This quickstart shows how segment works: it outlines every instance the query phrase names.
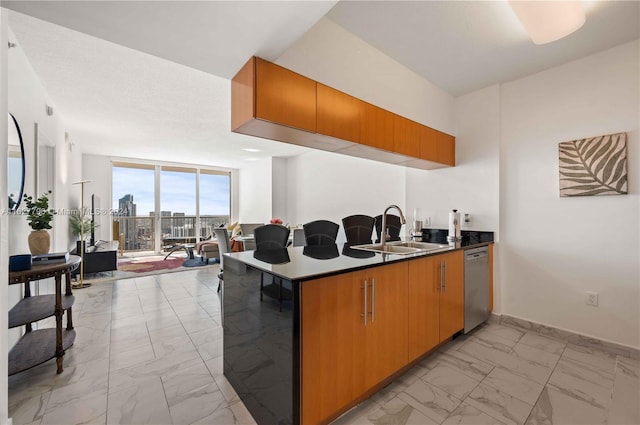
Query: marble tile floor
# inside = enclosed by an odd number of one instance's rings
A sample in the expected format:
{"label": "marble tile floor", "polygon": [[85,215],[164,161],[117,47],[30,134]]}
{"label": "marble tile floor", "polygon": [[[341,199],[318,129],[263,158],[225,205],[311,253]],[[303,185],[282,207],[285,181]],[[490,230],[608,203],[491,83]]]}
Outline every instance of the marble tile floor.
{"label": "marble tile floor", "polygon": [[[220,325],[220,300],[217,292],[217,266],[177,273],[141,277],[110,282],[75,291],[74,322],[77,333],[76,343],[65,355],[65,372],[56,376],[54,360],[9,378],[9,412],[14,424],[254,424],[253,419],[222,373],[222,329]],[[492,323],[486,324],[446,345],[369,399],[336,420],[334,424],[640,424],[639,361],[578,346],[521,329]],[[43,328],[54,325],[49,319],[39,323]]]}

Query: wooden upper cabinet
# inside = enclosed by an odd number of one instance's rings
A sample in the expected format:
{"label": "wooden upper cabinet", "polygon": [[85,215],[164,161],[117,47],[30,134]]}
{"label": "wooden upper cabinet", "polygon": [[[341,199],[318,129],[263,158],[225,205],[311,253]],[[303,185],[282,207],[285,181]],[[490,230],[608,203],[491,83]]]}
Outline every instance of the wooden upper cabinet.
{"label": "wooden upper cabinet", "polygon": [[455,165],[455,137],[439,131],[437,131],[436,138],[436,162],[437,162],[453,166]]}
{"label": "wooden upper cabinet", "polygon": [[292,127],[312,132],[316,132],[316,82],[294,72],[256,57],[256,117]]}
{"label": "wooden upper cabinet", "polygon": [[237,131],[244,124],[255,118],[255,110],[254,106],[255,98],[255,66],[256,58],[253,57],[241,68],[232,80],[231,87],[231,94],[232,98],[231,105],[231,131]]}
{"label": "wooden upper cabinet", "polygon": [[[310,79],[280,66],[253,56],[240,70],[232,80],[231,91],[231,130],[235,132],[330,151],[340,151],[344,153],[385,162],[396,163],[401,162],[411,167],[427,169],[438,168],[438,164],[455,165],[455,138],[390,112]],[[343,147],[353,147],[352,143],[363,145],[350,150]],[[426,161],[404,159],[397,154]],[[345,141],[337,143],[336,138]]]}
{"label": "wooden upper cabinet", "polygon": [[359,143],[361,139],[361,122],[365,103],[358,99],[320,83],[317,83],[317,132],[321,134],[354,142]]}
{"label": "wooden upper cabinet", "polygon": [[421,125],[404,117],[394,114],[394,134],[393,151],[397,153],[414,157],[419,157],[419,133]]}
{"label": "wooden upper cabinet", "polygon": [[394,141],[394,117],[395,115],[383,109],[365,102],[364,102],[364,111],[361,130],[361,143],[365,145],[388,151],[393,151]]}
{"label": "wooden upper cabinet", "polygon": [[419,143],[419,157],[422,159],[437,162],[437,132],[438,131],[426,126],[422,125],[419,128],[419,133],[418,137]]}

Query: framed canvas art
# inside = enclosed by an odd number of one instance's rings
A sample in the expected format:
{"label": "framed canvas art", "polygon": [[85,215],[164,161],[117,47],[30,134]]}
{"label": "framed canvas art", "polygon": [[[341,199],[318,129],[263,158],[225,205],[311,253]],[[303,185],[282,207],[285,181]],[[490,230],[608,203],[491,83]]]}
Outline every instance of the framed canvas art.
{"label": "framed canvas art", "polygon": [[618,133],[608,135],[559,143],[559,189],[561,197],[613,195],[626,194],[628,190],[627,179],[627,133]]}

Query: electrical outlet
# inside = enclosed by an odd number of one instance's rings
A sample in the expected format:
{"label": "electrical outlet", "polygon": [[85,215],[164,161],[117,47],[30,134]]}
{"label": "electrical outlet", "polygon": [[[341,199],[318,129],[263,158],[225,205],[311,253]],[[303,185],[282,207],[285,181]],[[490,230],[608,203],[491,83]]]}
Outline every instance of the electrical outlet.
{"label": "electrical outlet", "polygon": [[599,294],[596,292],[587,292],[586,295],[587,295],[586,302],[587,305],[596,306],[598,306],[599,298]]}
{"label": "electrical outlet", "polygon": [[470,227],[471,225],[471,214],[467,213],[463,213],[465,214],[462,214],[461,227]]}

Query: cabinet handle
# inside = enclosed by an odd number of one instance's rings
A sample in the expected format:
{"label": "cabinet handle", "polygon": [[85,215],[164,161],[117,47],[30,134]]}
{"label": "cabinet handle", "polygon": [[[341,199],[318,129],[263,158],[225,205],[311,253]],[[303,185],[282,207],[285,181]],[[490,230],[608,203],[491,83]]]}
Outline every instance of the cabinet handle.
{"label": "cabinet handle", "polygon": [[444,276],[443,280],[444,286],[444,292],[446,292],[447,288],[447,261],[443,262]]}
{"label": "cabinet handle", "polygon": [[371,323],[374,323],[375,315],[375,278],[372,278],[372,283],[371,288],[372,286],[372,290],[371,299],[372,297],[371,304],[372,305],[371,312]]}
{"label": "cabinet handle", "polygon": [[364,312],[363,316],[364,318],[364,325],[366,328],[367,322],[367,285],[368,283],[366,279],[364,281],[364,306],[363,304]]}
{"label": "cabinet handle", "polygon": [[442,292],[443,292],[443,262],[440,262],[439,265],[439,291]]}

